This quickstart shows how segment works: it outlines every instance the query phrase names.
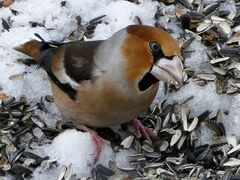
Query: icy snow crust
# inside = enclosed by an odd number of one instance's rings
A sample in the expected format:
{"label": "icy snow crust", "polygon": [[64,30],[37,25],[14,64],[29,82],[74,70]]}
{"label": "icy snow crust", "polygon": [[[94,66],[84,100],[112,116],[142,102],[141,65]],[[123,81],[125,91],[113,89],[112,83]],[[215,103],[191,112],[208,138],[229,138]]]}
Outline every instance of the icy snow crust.
{"label": "icy snow crust", "polygon": [[[0,17],[4,19],[11,17],[12,22],[12,26],[9,32],[5,30],[0,25],[0,85],[6,94],[15,96],[26,95],[32,103],[38,102],[41,97],[51,93],[51,89],[46,74],[43,70],[36,70],[35,66],[28,67],[18,62],[17,59],[27,57],[13,50],[14,47],[35,37],[33,33],[38,33],[45,39],[59,41],[68,35],[76,25],[75,17],[79,15],[86,22],[100,15],[106,15],[102,23],[98,25],[93,38],[88,40],[94,40],[105,39],[109,37],[115,32],[133,23],[136,15],[141,19],[143,24],[150,25],[154,25],[155,21],[154,16],[158,6],[163,9],[173,11],[175,7],[171,6],[166,8],[163,4],[144,0],[138,5],[126,1],[110,0],[66,0],[66,7],[60,7],[61,0],[16,0],[11,7],[20,13],[16,16],[12,15],[10,8],[0,8]],[[94,159],[94,145],[88,133],[84,133],[73,130],[67,130],[54,139],[52,145],[46,145],[35,152],[41,155],[50,156],[50,159],[56,159],[60,165],[50,171],[44,166],[37,169],[34,173],[33,179],[56,179],[60,173],[62,165],[72,165],[73,171],[79,177],[86,177],[91,175],[91,171]],[[229,96],[216,94],[214,84],[210,83],[206,86],[201,88],[191,81],[176,93],[164,95],[161,88],[155,102],[158,103],[167,98],[169,103],[178,102],[182,102],[191,95],[195,98],[188,103],[192,116],[198,115],[206,110],[212,111],[213,117],[220,108],[223,112],[228,110],[228,115],[223,115],[223,122],[228,132],[240,136],[239,126],[240,108],[240,95]],[[210,71],[207,56],[202,50],[204,48],[199,42],[195,41],[191,46],[192,49],[196,50],[191,56],[185,60],[185,66],[190,67],[200,72]],[[118,164],[122,166],[129,166],[127,159],[127,151],[122,151],[114,155],[112,148],[105,146],[98,163],[108,165],[108,160],[116,159]],[[56,107],[52,104],[49,108],[52,114],[45,114],[39,113],[48,125],[52,126],[61,116]],[[178,37],[180,30],[174,23],[166,24],[163,16],[160,23],[161,25],[174,31],[173,37]],[[201,132],[200,141],[211,141],[211,133],[205,126]],[[46,27],[51,30],[41,27],[32,28],[29,22],[45,22]],[[9,80],[9,76],[26,72],[21,80]],[[39,133],[36,129],[34,133]]]}

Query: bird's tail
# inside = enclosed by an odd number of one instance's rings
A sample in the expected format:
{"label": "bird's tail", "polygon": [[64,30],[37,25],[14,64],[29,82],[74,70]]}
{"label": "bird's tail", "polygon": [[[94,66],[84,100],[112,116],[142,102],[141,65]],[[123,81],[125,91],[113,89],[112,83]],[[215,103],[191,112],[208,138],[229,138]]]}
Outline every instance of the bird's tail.
{"label": "bird's tail", "polygon": [[40,59],[40,55],[42,50],[42,42],[40,42],[36,40],[33,40],[29,41],[25,43],[14,48],[15,50],[20,52],[29,56],[37,61]]}

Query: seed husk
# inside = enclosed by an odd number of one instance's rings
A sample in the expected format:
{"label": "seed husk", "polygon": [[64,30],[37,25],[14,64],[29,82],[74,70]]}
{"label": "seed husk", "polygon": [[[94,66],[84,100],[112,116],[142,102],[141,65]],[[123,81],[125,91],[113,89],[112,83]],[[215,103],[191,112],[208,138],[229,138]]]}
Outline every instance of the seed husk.
{"label": "seed husk", "polygon": [[240,160],[235,158],[230,158],[229,161],[226,162],[222,165],[225,166],[235,167],[240,165]]}
{"label": "seed husk", "polygon": [[121,144],[123,147],[127,149],[130,148],[133,142],[134,138],[134,136],[130,135],[132,136],[129,136],[122,141]]}
{"label": "seed husk", "polygon": [[228,144],[232,146],[233,148],[237,146],[238,142],[237,137],[235,135],[231,134],[227,134],[226,137]]}
{"label": "seed husk", "polygon": [[224,58],[220,58],[214,59],[210,61],[212,65],[213,64],[218,63],[226,61],[230,59],[230,57],[222,57]]}
{"label": "seed husk", "polygon": [[180,139],[182,134],[181,130],[177,129],[179,130],[176,130],[175,134],[173,135],[170,142],[170,146],[172,146],[176,144],[179,139]]}
{"label": "seed husk", "polygon": [[229,155],[239,150],[240,150],[240,144],[238,144],[238,145],[234,147],[229,151],[228,152],[227,154]]}
{"label": "seed husk", "polygon": [[196,117],[195,116],[192,122],[189,126],[187,130],[188,131],[190,132],[194,130],[198,124],[198,118]]}
{"label": "seed husk", "polygon": [[216,76],[212,74],[197,74],[197,77],[201,79],[203,79],[209,81],[214,81],[216,78]]}

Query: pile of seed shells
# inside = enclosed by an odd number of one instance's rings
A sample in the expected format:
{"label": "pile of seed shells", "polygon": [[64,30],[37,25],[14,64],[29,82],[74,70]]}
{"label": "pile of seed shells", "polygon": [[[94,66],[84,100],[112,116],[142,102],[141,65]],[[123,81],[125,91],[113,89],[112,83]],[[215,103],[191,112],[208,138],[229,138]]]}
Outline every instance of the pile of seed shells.
{"label": "pile of seed shells", "polygon": [[[240,163],[239,154],[240,145],[238,142],[237,137],[231,134],[226,134],[225,128],[221,122],[221,112],[217,113],[217,117],[209,118],[210,111],[203,112],[200,116],[192,118],[188,117],[187,101],[192,99],[190,98],[181,104],[177,104],[156,106],[153,111],[139,117],[148,128],[152,128],[157,137],[150,142],[141,138],[139,140],[139,134],[129,126],[127,132],[128,130],[129,135],[122,139],[121,145],[114,148],[116,150],[119,148],[133,148],[136,152],[129,155],[130,163],[133,167],[129,168],[119,167],[114,166],[114,163],[110,163],[110,171],[104,170],[104,167],[98,166],[95,170],[95,177],[104,179],[103,175],[106,179],[108,173],[110,179],[125,178],[129,177],[129,179],[139,177],[149,179],[232,179],[240,179],[239,168]],[[214,138],[219,139],[224,139],[224,142],[208,145],[210,144],[196,145],[198,127],[199,129],[201,123],[205,123],[214,133]],[[116,175],[117,169],[124,173],[128,175]],[[108,172],[105,174],[98,174],[98,172]]]}
{"label": "pile of seed shells", "polygon": [[[4,177],[8,173],[12,175],[17,179],[21,179],[27,177],[33,173],[33,170],[41,164],[43,160],[47,160],[49,157],[40,157],[28,151],[30,149],[34,149],[46,143],[50,143],[53,138],[61,132],[57,129],[48,128],[45,122],[41,120],[39,116],[35,115],[34,110],[38,109],[44,111],[44,105],[42,102],[35,105],[31,105],[27,103],[27,99],[24,95],[18,99],[17,101],[15,97],[6,97],[1,100],[0,111],[0,147],[1,151],[0,156],[0,177]],[[27,159],[32,159],[31,164],[28,166],[24,165]],[[44,134],[44,139],[39,139],[39,130]],[[50,96],[46,96],[46,101],[52,101],[52,98]],[[24,137],[28,134],[30,136],[30,140],[26,140]]]}
{"label": "pile of seed shells", "polygon": [[[182,54],[184,57],[188,57],[190,53],[194,53],[194,50],[189,52],[188,48],[195,39],[201,42],[206,48],[210,66],[210,72],[206,73],[196,72],[194,69],[186,68],[187,75],[185,79],[187,82],[187,78],[193,78],[200,86],[204,86],[209,82],[214,82],[216,87],[216,91],[219,95],[225,93],[230,94],[239,93],[239,74],[240,70],[239,65],[240,51],[240,8],[240,2],[232,0],[224,1],[206,1],[197,0],[193,1],[183,0],[177,4],[175,11],[175,20],[181,24],[182,31],[180,40],[182,49]],[[158,18],[165,14],[160,11],[156,14]],[[170,4],[175,2],[166,1]]]}
{"label": "pile of seed shells", "polygon": [[[138,117],[146,127],[151,128],[156,136],[152,141],[145,140],[132,126],[127,124],[122,126],[122,130],[124,133],[120,136],[118,132],[114,132],[110,129],[105,130],[99,129],[98,131],[101,136],[111,141],[114,151],[117,152],[121,149],[134,149],[133,153],[129,154],[129,160],[132,167],[120,167],[116,166],[116,162],[110,161],[108,168],[98,164],[92,171],[94,179],[131,179],[135,178],[160,179],[192,179],[196,178],[205,179],[236,179],[240,178],[239,171],[240,162],[239,155],[240,146],[236,136],[227,134],[221,120],[221,111],[216,116],[210,119],[208,111],[204,112],[199,117],[189,118],[189,113],[187,103],[191,98],[180,104],[162,104],[156,107],[151,111]],[[80,129],[70,122],[57,121],[54,129],[46,125],[42,119],[33,112],[38,109],[44,111],[44,106],[45,102],[52,102],[51,96],[47,96],[41,100],[43,102],[30,106],[27,102],[24,96],[17,100],[13,97],[9,97],[1,101],[0,112],[0,124],[1,128],[0,145],[1,150],[0,163],[0,177],[10,174],[15,179],[31,179],[33,171],[43,163],[48,163],[50,169],[52,164],[57,164],[57,160],[52,160],[47,157],[41,157],[31,152],[31,149],[35,149],[47,143],[51,143],[54,138],[66,129]],[[216,139],[224,139],[225,142],[218,143],[210,145],[208,144],[197,146],[197,131],[201,123],[205,123],[214,133]],[[62,170],[59,174],[59,179],[76,179],[76,177],[72,172],[71,166],[63,166]],[[28,138],[24,138],[27,134]]]}
{"label": "pile of seed shells", "polygon": [[[177,104],[161,104],[139,117],[146,127],[151,128],[156,136],[152,141],[145,140],[137,131],[127,124],[122,126],[122,135],[109,129],[98,129],[98,133],[103,137],[111,141],[111,145],[116,152],[122,149],[133,149],[135,153],[129,154],[131,167],[117,167],[116,162],[110,161],[108,168],[98,164],[92,171],[93,178],[102,180],[129,179],[137,178],[142,179],[240,179],[240,159],[239,155],[240,145],[238,139],[235,135],[226,133],[225,128],[221,121],[221,112],[219,111],[215,117],[209,118],[210,112],[206,111],[197,117],[190,118],[187,103],[192,97],[185,101]],[[174,13],[166,11],[160,6],[155,14],[156,26],[164,28],[164,23],[160,23],[163,17],[169,24],[175,23],[180,30],[179,42],[181,42],[182,56],[187,57],[192,52],[187,49],[194,40],[201,41],[206,47],[209,58],[209,62],[211,69],[211,73],[201,73],[185,66],[185,84],[190,79],[194,79],[199,86],[204,86],[209,82],[215,82],[217,94],[227,93],[227,94],[239,93],[240,83],[240,19],[240,3],[233,0],[224,1],[218,0],[157,0],[167,6],[175,6]],[[52,160],[47,157],[41,157],[31,152],[31,149],[36,149],[47,143],[51,143],[54,138],[66,129],[80,129],[70,122],[64,123],[60,121],[56,122],[55,128],[49,128],[42,119],[35,114],[35,110],[47,111],[44,106],[45,102],[53,103],[52,96],[46,96],[42,101],[35,105],[30,105],[24,96],[17,99],[1,93],[0,118],[0,178],[10,174],[15,179],[31,179],[33,171],[43,163],[48,163],[50,169],[52,164],[57,164],[57,160]],[[87,23],[83,23],[80,16],[76,16],[76,24],[64,40],[84,40],[93,36],[95,27],[101,22],[105,15],[95,18]],[[198,132],[202,123],[212,130],[215,144],[210,144],[197,145]],[[58,179],[76,179],[71,166],[63,166]],[[2,19],[2,25],[6,31],[11,28],[11,19]],[[34,27],[38,26],[47,27],[48,19],[44,22],[28,22]],[[30,59],[20,61],[28,66],[35,63]],[[140,17],[135,17],[135,24],[142,24]],[[61,7],[65,6],[67,2],[62,0]],[[13,16],[19,13],[12,8]],[[132,3],[141,3],[136,0]],[[15,75],[12,79],[19,78]]]}

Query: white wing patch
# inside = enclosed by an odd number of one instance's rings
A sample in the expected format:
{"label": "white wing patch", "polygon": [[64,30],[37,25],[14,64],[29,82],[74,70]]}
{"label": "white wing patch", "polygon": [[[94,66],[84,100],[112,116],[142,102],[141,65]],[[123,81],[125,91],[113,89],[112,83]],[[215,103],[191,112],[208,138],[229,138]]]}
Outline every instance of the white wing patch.
{"label": "white wing patch", "polygon": [[61,67],[60,69],[62,70],[58,71],[55,71],[54,73],[58,80],[62,83],[67,83],[71,85],[72,87],[72,88],[76,89],[79,85],[78,83],[69,76],[67,74],[63,65],[63,63],[61,63]]}

